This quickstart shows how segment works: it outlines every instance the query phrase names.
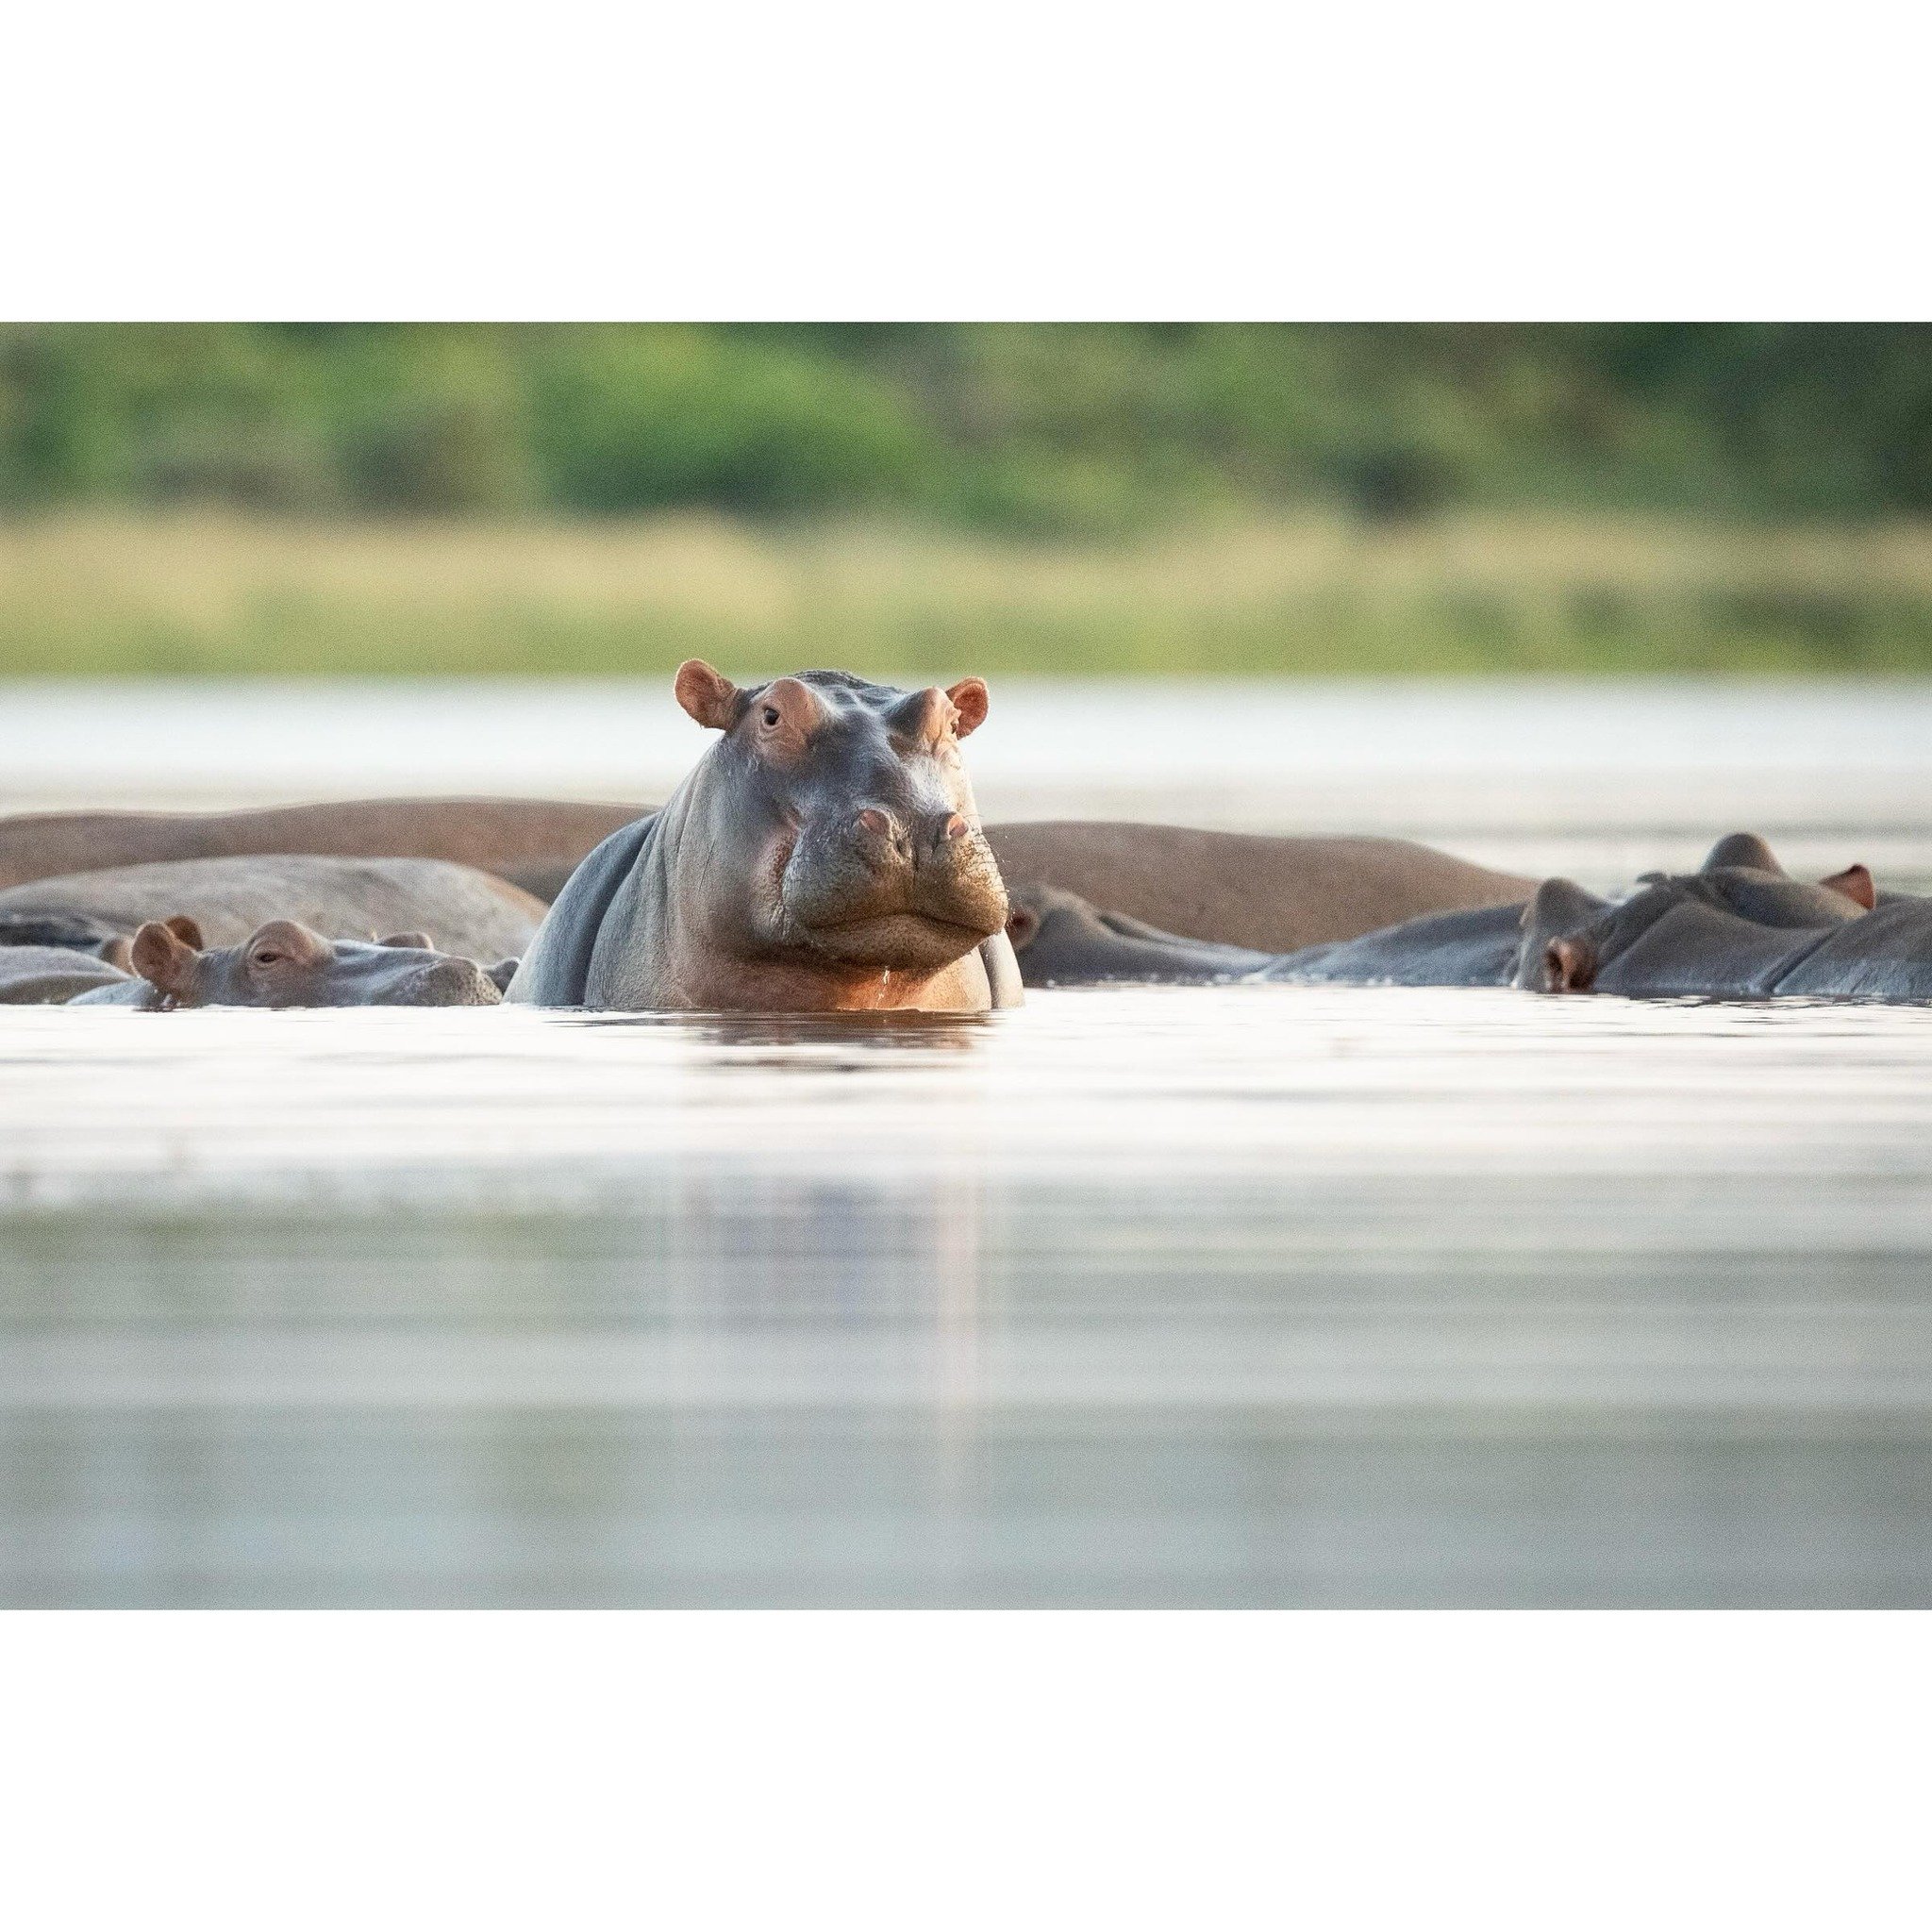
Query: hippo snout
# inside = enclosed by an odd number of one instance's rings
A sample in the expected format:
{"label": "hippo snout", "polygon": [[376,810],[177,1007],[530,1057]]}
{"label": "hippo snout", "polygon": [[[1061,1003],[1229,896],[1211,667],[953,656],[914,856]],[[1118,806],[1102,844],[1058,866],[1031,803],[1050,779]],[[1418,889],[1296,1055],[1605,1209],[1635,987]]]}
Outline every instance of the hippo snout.
{"label": "hippo snout", "polygon": [[500,1003],[502,995],[494,982],[474,960],[445,956],[421,970],[412,982],[407,1003],[427,1006],[484,1006]]}
{"label": "hippo snout", "polygon": [[875,860],[891,853],[916,861],[923,853],[934,852],[944,855],[947,848],[972,836],[972,824],[958,811],[924,813],[906,821],[880,806],[867,806],[854,814],[851,827],[854,843]]}
{"label": "hippo snout", "polygon": [[969,819],[954,809],[910,812],[874,803],[849,809],[839,820],[808,829],[795,843],[784,872],[780,894],[790,929],[821,953],[863,965],[930,968],[957,958],[1005,926],[1007,900],[991,853]]}

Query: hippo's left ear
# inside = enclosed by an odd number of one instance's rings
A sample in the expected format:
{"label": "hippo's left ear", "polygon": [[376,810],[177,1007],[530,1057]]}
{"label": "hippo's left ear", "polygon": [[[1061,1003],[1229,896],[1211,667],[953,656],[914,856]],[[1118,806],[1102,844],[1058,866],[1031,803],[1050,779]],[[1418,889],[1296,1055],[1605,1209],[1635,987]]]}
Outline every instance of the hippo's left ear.
{"label": "hippo's left ear", "polygon": [[416,930],[408,930],[389,935],[376,941],[382,947],[430,951],[435,950],[431,937],[424,932]]}
{"label": "hippo's left ear", "polygon": [[990,707],[988,691],[983,679],[971,676],[950,687],[945,693],[958,713],[955,728],[958,736],[963,739],[984,722]]}
{"label": "hippo's left ear", "polygon": [[1733,833],[1720,840],[1706,856],[1700,870],[1707,872],[1724,868],[1740,867],[1784,875],[1784,868],[1764,840],[1757,835],[1749,833]]}
{"label": "hippo's left ear", "polygon": [[739,691],[729,679],[703,659],[690,659],[681,664],[675,675],[674,691],[680,705],[694,721],[708,728],[723,731],[730,729],[738,715]]}
{"label": "hippo's left ear", "polygon": [[175,929],[175,920],[165,922],[149,922],[141,926],[133,937],[130,948],[130,964],[133,972],[171,997],[184,996],[192,990],[199,961],[199,951]]}
{"label": "hippo's left ear", "polygon": [[520,965],[519,958],[506,958],[484,969],[485,974],[496,987],[499,992],[506,992]]}
{"label": "hippo's left ear", "polygon": [[1553,993],[1588,991],[1594,982],[1597,963],[1594,946],[1581,935],[1554,937],[1545,944],[1541,960],[1541,991]]}

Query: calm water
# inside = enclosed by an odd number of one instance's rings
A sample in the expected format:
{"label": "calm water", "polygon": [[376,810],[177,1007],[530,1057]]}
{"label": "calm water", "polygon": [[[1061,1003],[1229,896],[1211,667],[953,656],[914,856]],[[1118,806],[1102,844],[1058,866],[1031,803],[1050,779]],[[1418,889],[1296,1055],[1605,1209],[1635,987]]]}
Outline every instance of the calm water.
{"label": "calm water", "polygon": [[[1932,1588],[1932,1010],[1271,988],[1040,994],[1024,1011],[974,1022],[758,1023],[487,1012],[145,1015],[0,1008],[0,1602],[16,1605],[1926,1605]],[[1685,856],[1734,823],[1768,824],[1822,864],[1874,858],[1898,881],[1927,876],[1924,694],[1843,691],[1752,698],[1751,736],[1713,752],[1711,694],[1652,697],[1647,753],[1621,792],[1602,775],[1639,726],[1624,697],[1500,692],[1456,753],[1472,695],[1329,694],[1323,808],[1341,824],[1389,822],[1388,727],[1440,746],[1402,829],[1602,878]],[[1294,739],[1230,756],[1219,809],[1189,810],[1184,768],[1224,730],[1226,692],[1165,693],[1168,774],[1126,801],[1136,811],[1297,826],[1308,780],[1282,693],[1253,700]],[[328,693],[277,716],[292,768],[324,774],[340,724],[374,701]],[[1019,737],[1077,713],[1129,736],[1139,696],[1019,700]],[[1553,735],[1588,746],[1595,817],[1565,818]],[[124,790],[168,795],[192,745],[162,730]],[[74,696],[39,712],[39,755],[77,754],[90,713]],[[1481,787],[1497,744],[1528,740],[1508,784]],[[393,779],[380,759],[343,770],[340,791]],[[1119,803],[1098,775],[1071,808]],[[1845,774],[1835,796],[1814,726]]]}
{"label": "calm water", "polygon": [[10,1604],[1893,1604],[1932,1602],[1932,1011],[1557,1002],[1507,994],[1258,989],[1058,993],[996,1021],[853,1024],[552,1019],[517,1012],[338,1015],[5,1014],[0,1423],[0,1594]]}

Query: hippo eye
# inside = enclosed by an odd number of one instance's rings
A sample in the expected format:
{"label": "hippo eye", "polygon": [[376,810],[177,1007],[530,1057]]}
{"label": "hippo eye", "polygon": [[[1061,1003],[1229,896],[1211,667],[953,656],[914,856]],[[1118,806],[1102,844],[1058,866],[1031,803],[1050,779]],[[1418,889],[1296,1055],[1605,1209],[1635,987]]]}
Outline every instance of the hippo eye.
{"label": "hippo eye", "polygon": [[781,715],[778,709],[774,707],[767,706],[762,711],[762,721],[767,727],[774,727],[779,724]]}
{"label": "hippo eye", "polygon": [[266,966],[279,963],[283,957],[279,952],[270,948],[261,948],[253,955],[253,962],[258,965]]}

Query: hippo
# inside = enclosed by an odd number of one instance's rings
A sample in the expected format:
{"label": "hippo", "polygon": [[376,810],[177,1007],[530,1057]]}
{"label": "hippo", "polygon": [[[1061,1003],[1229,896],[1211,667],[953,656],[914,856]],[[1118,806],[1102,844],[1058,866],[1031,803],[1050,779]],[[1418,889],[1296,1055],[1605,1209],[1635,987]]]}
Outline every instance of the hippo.
{"label": "hippo", "polygon": [[[1526,903],[1426,914],[1354,939],[1272,955],[1167,933],[1115,912],[1098,910],[1071,893],[1028,882],[1013,883],[1008,928],[1027,986],[1131,981],[1177,983],[1256,982],[1582,990],[1594,979],[1591,959],[1617,960],[1605,991],[1661,990],[1657,974],[1691,978],[1669,990],[1711,992],[1770,991],[1871,991],[1905,985],[1894,955],[1918,914],[1906,909],[1928,902],[1877,892],[1868,869],[1857,864],[1816,883],[1792,879],[1756,834],[1733,834],[1716,843],[1696,874],[1648,874],[1634,894],[1614,905],[1564,879],[1545,881]],[[1824,928],[1845,926],[1800,968],[1787,957]],[[1776,968],[1776,985],[1759,985],[1760,974]]]}
{"label": "hippo", "polygon": [[1350,940],[1274,954],[1172,934],[1118,913],[1099,910],[1073,893],[1026,881],[1008,887],[1012,908],[1008,926],[1025,986],[1040,987],[1127,982],[1182,984],[1253,982],[1431,986],[1507,986],[1514,974],[1522,935],[1522,905],[1508,904],[1425,915]]}
{"label": "hippo", "polygon": [[1488,870],[1416,843],[1383,838],[1297,838],[1232,833],[1124,822],[1041,822],[993,825],[987,834],[1005,877],[1055,888],[1169,934],[1277,955],[1319,943],[1348,940],[1426,914],[1524,904],[1537,884],[1533,878]]}
{"label": "hippo", "polygon": [[613,1010],[844,1011],[892,1009],[974,1012],[1019,1003],[1021,981],[1005,928],[1008,907],[998,867],[981,833],[958,745],[987,716],[988,690],[977,677],[910,692],[833,670],[804,671],[742,691],[709,664],[694,658],[679,667],[673,689],[691,720],[720,734],[660,811],[606,839],[576,870],[550,909],[507,993],[513,1003]]}
{"label": "hippo", "polygon": [[64,1004],[79,993],[125,982],[129,975],[118,966],[93,953],[61,945],[0,945],[0,1005]]}
{"label": "hippo", "polygon": [[131,936],[140,925],[178,912],[193,918],[214,945],[236,944],[265,920],[287,917],[332,936],[367,938],[386,930],[426,925],[448,951],[482,960],[523,953],[545,912],[541,901],[491,874],[443,861],[283,855],[166,861],[67,874],[0,891],[0,929],[25,930],[29,920],[63,922],[76,931],[99,930]]}
{"label": "hippo", "polygon": [[0,914],[0,949],[48,947],[87,953],[125,968],[126,964],[127,934],[116,925],[87,914],[57,911],[43,912],[25,911]]}
{"label": "hippo", "polygon": [[[1174,934],[1273,953],[1355,937],[1422,914],[1525,901],[1536,881],[1471,864],[1410,841],[1382,838],[1276,837],[1124,822],[1041,821],[987,825],[983,833],[1004,875],[1061,889]],[[547,902],[595,844],[652,815],[655,807],[503,798],[387,798],[216,813],[54,812],[0,819],[0,888],[55,875],[169,859],[279,854],[441,858],[495,874]]]}
{"label": "hippo", "polygon": [[217,812],[147,812],[122,810],[21,814],[0,817],[0,889],[75,873],[182,859],[305,854],[355,858],[440,859],[498,875],[547,903],[594,844],[655,808],[648,806],[491,797],[368,798]]}
{"label": "hippo", "polygon": [[1698,874],[1647,874],[1637,891],[1617,902],[1603,901],[1568,879],[1544,881],[1527,909],[1515,984],[1546,992],[1601,991],[1641,996],[1841,996],[1905,1001],[1932,997],[1932,899],[1877,891],[1867,869],[1857,864],[1815,884],[1790,879],[1761,840],[1735,834],[1715,847]]}
{"label": "hippo", "polygon": [[1009,911],[1006,928],[1025,987],[1047,987],[1116,983],[1168,984],[1227,983],[1251,977],[1275,962],[1276,955],[1172,933],[1117,912],[1101,910],[1072,891],[1035,881],[1008,882]]}
{"label": "hippo", "polygon": [[472,1007],[497,1005],[516,962],[507,961],[492,974],[472,960],[429,949],[420,932],[401,933],[375,943],[330,939],[291,919],[267,921],[238,945],[209,949],[193,919],[177,915],[142,924],[132,938],[130,957],[136,977],[83,992],[67,1003],[76,1006],[120,1006],[150,1010],[222,1006],[273,1008],[372,1006]]}

